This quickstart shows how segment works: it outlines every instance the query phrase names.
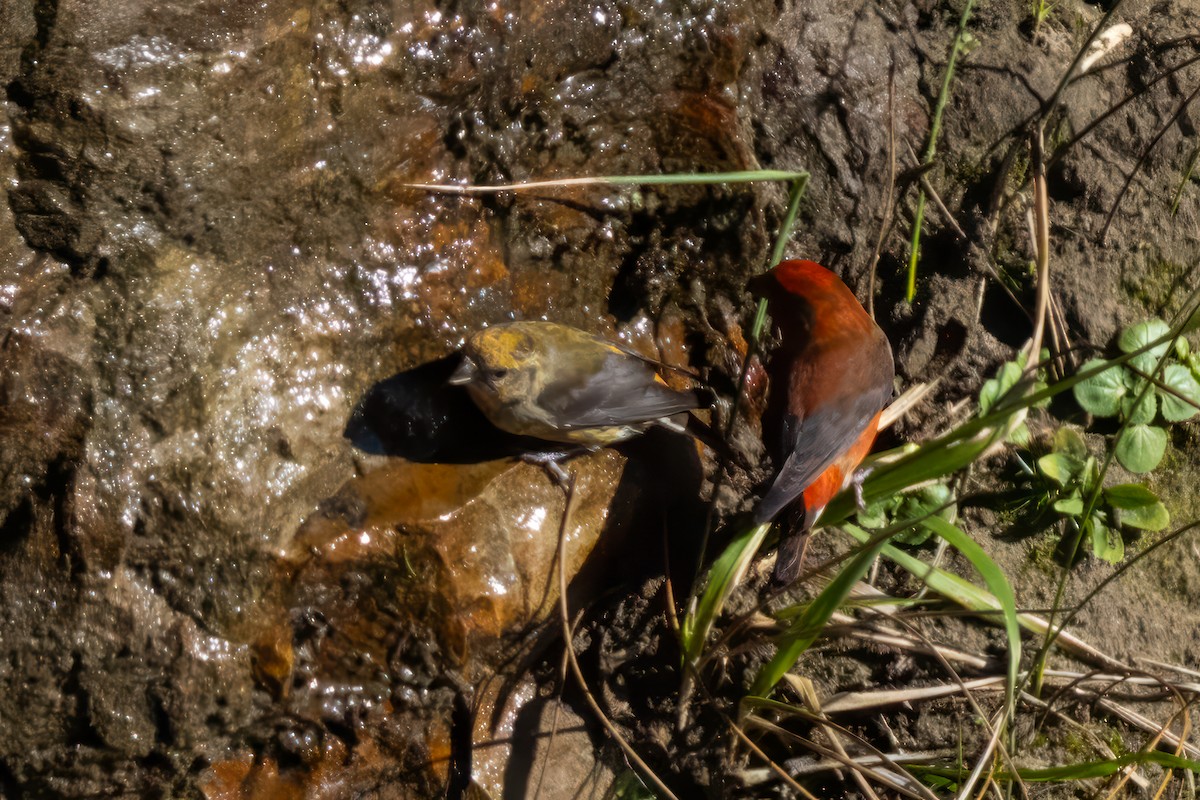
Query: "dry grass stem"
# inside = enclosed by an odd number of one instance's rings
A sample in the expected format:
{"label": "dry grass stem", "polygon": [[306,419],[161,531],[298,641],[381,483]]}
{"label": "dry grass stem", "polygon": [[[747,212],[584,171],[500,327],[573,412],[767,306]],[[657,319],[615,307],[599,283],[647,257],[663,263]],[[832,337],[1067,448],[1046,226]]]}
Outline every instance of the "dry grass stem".
{"label": "dry grass stem", "polygon": [[559,580],[559,613],[565,651],[570,669],[587,704],[596,718],[642,775],[653,785],[660,796],[672,800],[679,800],[637,753],[603,711],[590,690],[579,666],[573,650],[573,625],[570,619],[567,603],[566,558],[566,536],[574,503],[576,482],[574,472],[569,477],[565,487],[566,501],[560,525],[557,558],[557,568]]}

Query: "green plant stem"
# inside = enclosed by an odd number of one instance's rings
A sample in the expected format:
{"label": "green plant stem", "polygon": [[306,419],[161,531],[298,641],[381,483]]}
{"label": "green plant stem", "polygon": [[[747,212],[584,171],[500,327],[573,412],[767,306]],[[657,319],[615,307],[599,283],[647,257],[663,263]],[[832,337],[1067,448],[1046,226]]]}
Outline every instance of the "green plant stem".
{"label": "green plant stem", "polygon": [[[733,429],[738,419],[750,362],[757,350],[766,321],[767,305],[765,298],[759,298],[747,343],[747,350],[739,376],[731,411],[723,432],[724,441],[731,441]],[[781,260],[797,216],[800,202],[806,190],[809,176],[806,172],[788,173],[794,177],[790,186],[789,203],[772,249],[767,268],[772,269]],[[696,579],[703,568],[712,524],[712,507],[709,513],[699,547],[692,590],[694,599]],[[714,497],[721,487],[719,483],[714,489]]]}
{"label": "green plant stem", "polygon": [[[690,695],[695,668],[698,664],[709,633],[727,598],[737,583],[772,526],[763,525],[743,534],[719,557],[710,574],[702,596],[697,596],[699,571],[703,569],[708,540],[712,530],[712,511],[711,507],[700,544],[696,579],[692,581],[691,594],[680,632],[684,663],[693,668],[685,670],[681,691],[682,699]],[[726,441],[730,440],[733,429],[738,419],[750,362],[758,347],[766,322],[767,306],[765,298],[759,300],[748,338],[747,351],[739,377],[733,405],[724,432]],[[788,206],[771,252],[768,269],[773,268],[782,258],[791,234],[809,178],[805,171],[792,174]],[[718,483],[713,496],[721,487]]]}
{"label": "green plant stem", "polygon": [[[935,105],[927,143],[922,159],[922,166],[930,164],[935,156],[944,111],[948,101],[957,58],[963,47],[967,25],[973,9],[974,0],[967,0],[959,22],[958,29],[950,50],[941,88]],[[915,297],[916,285],[916,274],[925,201],[924,189],[919,189],[910,254],[906,294],[906,299],[910,304]]]}
{"label": "green plant stem", "polygon": [[[1070,573],[1070,566],[1077,556],[1084,534],[1084,525],[1079,525],[1064,568],[1056,589],[1055,597],[1042,644],[1036,653],[1028,677],[1032,684],[1034,694],[1040,693],[1046,662],[1054,642],[1064,624],[1054,625],[1055,610],[1062,606]],[[1190,329],[1200,309],[1200,288],[1189,297],[1182,313],[1166,334],[1135,352],[1147,352],[1165,341],[1173,343],[1155,364],[1153,375],[1157,377],[1161,372],[1175,341]],[[1099,479],[1086,496],[1081,520],[1088,520],[1099,502],[1105,476],[1115,455],[1115,446],[1128,428],[1123,423],[1118,431],[1114,447],[1108,451],[1100,470]],[[1152,390],[1153,383],[1147,382],[1134,401],[1134,407],[1141,403],[1146,393]],[[1124,357],[1118,360],[1122,363],[1130,359]],[[1088,371],[1092,374],[1099,374],[1094,371]]]}

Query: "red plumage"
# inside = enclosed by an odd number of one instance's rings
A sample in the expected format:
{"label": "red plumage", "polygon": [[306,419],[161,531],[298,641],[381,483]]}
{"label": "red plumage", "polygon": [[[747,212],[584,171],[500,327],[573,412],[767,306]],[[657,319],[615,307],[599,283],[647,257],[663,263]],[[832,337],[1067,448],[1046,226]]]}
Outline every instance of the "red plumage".
{"label": "red plumage", "polygon": [[893,394],[894,367],[888,339],[843,282],[830,271],[811,261],[784,261],[756,282],[768,299],[768,307],[779,341],[769,361],[770,395],[764,418],[764,435],[776,459],[777,474],[755,512],[755,523],[768,522],[787,510],[787,523],[792,530],[782,535],[773,580],[778,584],[792,583],[799,571],[803,537],[829,500],[847,484],[870,449],[878,428],[880,413]]}

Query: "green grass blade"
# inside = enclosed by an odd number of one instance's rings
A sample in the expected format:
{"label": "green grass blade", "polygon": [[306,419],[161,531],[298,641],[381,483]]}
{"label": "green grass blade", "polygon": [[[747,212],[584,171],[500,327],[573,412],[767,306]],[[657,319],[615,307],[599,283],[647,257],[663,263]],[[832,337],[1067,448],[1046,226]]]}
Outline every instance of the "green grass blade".
{"label": "green grass blade", "polygon": [[[760,526],[739,536],[714,563],[703,595],[690,607],[681,624],[680,637],[685,663],[696,666],[712,626],[722,610],[729,596],[740,581],[770,528],[770,524]],[[779,262],[789,240],[808,181],[808,173],[804,172],[779,173],[792,181],[789,196],[789,203],[772,250],[769,266],[773,267]],[[760,298],[750,333],[749,347],[746,362],[739,376],[735,405],[725,432],[725,438],[729,440],[740,409],[750,357],[756,349],[766,322],[767,303]],[[701,548],[701,561],[707,544],[707,530]]]}
{"label": "green grass blade", "polygon": [[[1041,768],[1019,768],[1016,773],[1024,782],[1058,782],[1091,780],[1111,776],[1130,766],[1154,764],[1170,769],[1177,769],[1200,772],[1200,762],[1158,751],[1140,751],[1111,759],[1061,766]],[[930,775],[946,778],[962,777],[966,772],[956,768],[941,768],[918,765],[908,765],[907,769],[916,776]],[[992,777],[999,781],[1008,781],[1014,778],[1013,772],[999,769]]]}
{"label": "green grass blade", "polygon": [[[912,453],[887,464],[876,467],[868,476],[862,486],[864,501],[868,504],[890,497],[918,484],[952,474],[968,466],[976,460],[1003,435],[1003,430],[971,422],[940,439],[930,441]],[[841,492],[827,505],[818,522],[822,527],[839,525],[856,512],[855,500],[851,492]]]}
{"label": "green grass blade", "polygon": [[836,574],[834,578],[804,609],[781,636],[776,654],[760,670],[749,692],[753,696],[765,697],[786,673],[792,668],[800,656],[816,639],[830,617],[845,601],[854,585],[861,579],[886,543],[886,538],[877,541],[856,555]]}
{"label": "green grass blade", "polygon": [[685,663],[697,664],[709,632],[731,593],[741,581],[752,560],[771,527],[770,522],[753,528],[738,536],[714,562],[704,591],[695,606],[694,612],[690,611],[683,621],[680,630],[681,646]]}
{"label": "green grass blade", "polygon": [[[974,0],[967,0],[962,13],[955,38],[951,46],[944,76],[932,117],[926,148],[922,158],[923,166],[931,163],[935,155],[944,111],[948,101],[957,58],[964,48],[967,32],[967,27],[973,8]],[[906,288],[906,299],[910,304],[915,297],[916,285],[916,274],[925,202],[925,194],[923,189],[919,189],[911,243],[909,269]]]}
{"label": "green grass blade", "polygon": [[[929,564],[894,546],[886,545],[880,553],[920,580],[932,591],[958,604],[968,610],[988,615],[1005,613],[1004,604],[988,591],[953,573]],[[1017,619],[1022,628],[1041,633],[1045,630],[1045,624],[1027,618],[1024,614],[1018,614]],[[868,542],[872,538],[865,530],[853,525],[845,525],[840,528],[860,542]]]}
{"label": "green grass blade", "polygon": [[789,195],[789,203],[773,247],[768,267],[772,268],[781,261],[787,243],[790,239],[792,229],[798,215],[799,205],[806,190],[809,177],[807,173],[798,173],[792,183]]}
{"label": "green grass blade", "polygon": [[1006,687],[1006,700],[1010,713],[1015,709],[1015,695],[1021,652],[1020,625],[1018,618],[1015,594],[1003,571],[973,539],[955,525],[935,515],[925,519],[920,524],[938,535],[963,555],[979,573],[1001,607],[1003,614],[1009,651]]}

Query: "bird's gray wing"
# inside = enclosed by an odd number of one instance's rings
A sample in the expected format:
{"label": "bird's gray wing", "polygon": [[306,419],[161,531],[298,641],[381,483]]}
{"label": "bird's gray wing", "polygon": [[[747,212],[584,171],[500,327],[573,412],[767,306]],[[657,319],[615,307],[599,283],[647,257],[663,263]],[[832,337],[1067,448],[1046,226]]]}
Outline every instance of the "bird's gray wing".
{"label": "bird's gray wing", "polygon": [[592,371],[580,380],[578,376],[545,386],[538,398],[539,405],[546,409],[562,427],[594,427],[631,424],[650,421],[700,407],[702,403],[696,393],[676,391],[656,380],[656,373],[648,364],[636,357],[618,351],[607,356],[599,369]]}
{"label": "bird's gray wing", "polygon": [[[772,519],[797,498],[852,444],[860,437],[870,422],[891,397],[890,382],[886,389],[857,393],[838,402],[826,403],[800,420],[794,415],[785,420],[783,432],[784,440],[782,450],[787,455],[774,481],[755,512],[755,523],[760,524]],[[805,525],[813,523],[806,515]]]}

